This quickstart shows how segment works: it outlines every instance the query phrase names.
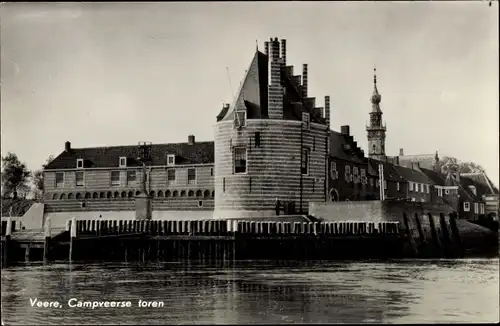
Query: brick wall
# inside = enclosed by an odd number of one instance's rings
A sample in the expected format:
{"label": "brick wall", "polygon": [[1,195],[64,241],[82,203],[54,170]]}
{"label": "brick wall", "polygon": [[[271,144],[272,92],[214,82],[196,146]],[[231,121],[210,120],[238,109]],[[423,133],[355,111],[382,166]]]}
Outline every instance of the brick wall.
{"label": "brick wall", "polygon": [[[247,126],[239,130],[233,128],[232,121],[217,122],[215,140],[215,214],[223,216],[225,211],[241,211],[242,215],[245,211],[258,210],[274,210],[275,201],[276,197],[282,201],[294,200],[298,210],[300,204],[301,152],[301,121],[276,120],[261,120],[253,119],[247,121]],[[324,184],[326,149],[325,143],[326,137],[326,126],[311,123],[311,130],[303,130],[303,147],[310,149],[309,174],[302,176],[302,192],[303,207],[306,212],[309,200],[324,201]],[[233,174],[233,153],[231,149],[236,146],[247,148],[247,174]],[[255,132],[260,132],[260,146],[256,147],[255,142]]]}

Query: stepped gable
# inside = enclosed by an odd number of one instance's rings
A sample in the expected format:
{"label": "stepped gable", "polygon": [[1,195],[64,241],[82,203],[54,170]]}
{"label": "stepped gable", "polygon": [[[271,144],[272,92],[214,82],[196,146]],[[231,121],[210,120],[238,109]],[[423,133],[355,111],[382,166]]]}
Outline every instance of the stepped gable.
{"label": "stepped gable", "polygon": [[[115,168],[119,166],[119,157],[127,157],[127,167],[141,166],[141,163],[137,160],[138,154],[138,145],[129,145],[127,146],[97,147],[81,148],[73,148],[68,151],[64,151],[51,162],[44,170],[63,169],[72,169],[76,168],[76,160],[80,158],[84,159],[84,168]],[[150,165],[155,166],[167,165],[167,154],[176,154],[176,164],[207,164],[214,163],[214,142],[196,142],[193,144],[186,143],[158,144],[153,144],[151,150],[151,160]]]}
{"label": "stepped gable", "polygon": [[331,130],[329,135],[330,141],[330,156],[339,159],[359,163],[361,164],[366,163],[363,151],[358,147],[352,136],[349,136],[339,132]]}
{"label": "stepped gable", "polygon": [[[232,103],[228,107],[224,105],[217,117],[217,122],[222,121],[226,121],[234,119],[234,111],[247,111],[247,119],[269,119],[268,108],[269,65],[269,56],[257,50],[254,56]],[[283,62],[283,58],[280,58],[281,62],[281,69],[280,78],[283,89],[283,119],[301,121],[303,112],[309,113],[311,122],[325,124],[326,119],[322,117],[323,108],[315,108],[315,98],[303,96],[303,88],[300,84],[301,76],[293,76],[293,66],[286,66]]]}

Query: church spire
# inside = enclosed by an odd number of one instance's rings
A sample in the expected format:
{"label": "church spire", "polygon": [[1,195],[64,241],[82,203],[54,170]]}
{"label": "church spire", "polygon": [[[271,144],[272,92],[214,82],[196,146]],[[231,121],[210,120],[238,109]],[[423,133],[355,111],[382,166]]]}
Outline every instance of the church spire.
{"label": "church spire", "polygon": [[373,79],[374,85],[373,93],[370,100],[372,104],[372,109],[370,113],[370,122],[366,129],[367,131],[369,151],[369,157],[376,159],[383,160],[386,158],[385,153],[385,146],[386,128],[382,121],[382,112],[379,105],[381,101],[381,96],[378,90],[377,85],[377,80],[376,69],[374,66],[374,75]]}
{"label": "church spire", "polygon": [[374,112],[375,110],[379,112],[380,112],[380,108],[379,105],[381,101],[381,96],[378,91],[377,84],[377,80],[376,69],[374,66],[374,75],[373,79],[374,83],[374,87],[373,94],[371,98],[371,102],[373,106]]}

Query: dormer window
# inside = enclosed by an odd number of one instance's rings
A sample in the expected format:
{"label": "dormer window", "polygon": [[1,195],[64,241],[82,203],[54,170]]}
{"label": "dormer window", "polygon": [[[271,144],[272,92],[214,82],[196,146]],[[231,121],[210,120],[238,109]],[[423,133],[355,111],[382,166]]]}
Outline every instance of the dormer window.
{"label": "dormer window", "polygon": [[167,165],[175,165],[175,156],[174,154],[171,154],[167,155]]}
{"label": "dormer window", "polygon": [[302,122],[304,122],[305,128],[307,130],[311,129],[310,128],[310,117],[309,113],[305,112],[303,112],[302,115]]}
{"label": "dormer window", "polygon": [[78,169],[80,169],[84,167],[84,160],[82,159],[77,159],[77,163],[76,165]]}
{"label": "dormer window", "polygon": [[125,157],[120,157],[119,160],[119,167],[126,167],[127,165],[127,158]]}

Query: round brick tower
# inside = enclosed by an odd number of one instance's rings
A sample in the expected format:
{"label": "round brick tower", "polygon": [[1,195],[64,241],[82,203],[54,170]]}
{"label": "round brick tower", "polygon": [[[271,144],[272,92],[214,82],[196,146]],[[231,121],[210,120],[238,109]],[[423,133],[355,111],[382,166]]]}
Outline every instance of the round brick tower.
{"label": "round brick tower", "polygon": [[214,218],[269,217],[276,215],[276,201],[280,200],[282,215],[285,202],[292,202],[296,213],[307,213],[309,200],[324,201],[327,146],[327,127],[322,108],[315,108],[315,98],[307,98],[307,65],[303,66],[303,84],[300,76],[293,76],[293,66],[285,66],[286,50],[286,41],[281,39],[281,58],[280,54],[280,43],[276,37],[265,44],[266,53],[256,52],[233,103],[224,107],[218,116],[215,131],[215,203]]}

